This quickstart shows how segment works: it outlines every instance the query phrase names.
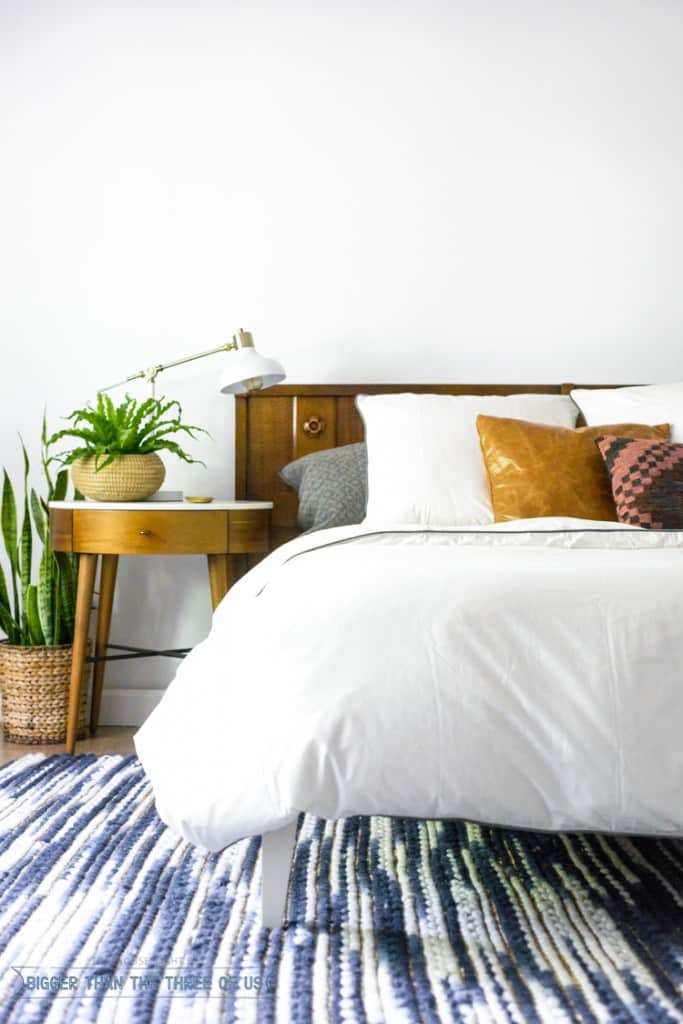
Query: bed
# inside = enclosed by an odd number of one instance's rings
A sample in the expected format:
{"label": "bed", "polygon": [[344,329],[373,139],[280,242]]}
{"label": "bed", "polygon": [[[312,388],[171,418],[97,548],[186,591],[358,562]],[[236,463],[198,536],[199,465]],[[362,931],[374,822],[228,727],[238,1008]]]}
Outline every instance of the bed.
{"label": "bed", "polygon": [[[138,753],[153,785],[160,816],[195,844],[215,851],[246,835],[263,834],[264,924],[274,927],[282,918],[297,818],[303,811],[329,818],[376,813],[427,818],[454,817],[519,828],[683,835],[683,685],[683,534],[674,530],[648,531],[613,523],[557,517],[451,528],[369,523],[298,535],[296,498],[277,473],[293,457],[362,440],[364,427],[355,405],[356,394],[412,392],[481,395],[566,394],[571,386],[399,386],[280,387],[236,399],[236,496],[273,500],[273,552],[243,577],[216,610],[210,635],[184,662],[161,703],[135,738]],[[181,746],[192,754],[180,763],[173,752]]]}

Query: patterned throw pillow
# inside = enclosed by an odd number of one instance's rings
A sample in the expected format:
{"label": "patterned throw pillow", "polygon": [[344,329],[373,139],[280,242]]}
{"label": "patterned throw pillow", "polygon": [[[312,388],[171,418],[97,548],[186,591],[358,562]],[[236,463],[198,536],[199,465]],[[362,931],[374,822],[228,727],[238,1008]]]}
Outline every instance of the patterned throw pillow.
{"label": "patterned throw pillow", "polygon": [[618,521],[636,526],[654,529],[683,529],[683,444],[662,441],[640,440],[610,436],[596,438],[596,444],[602,456],[611,483]]}
{"label": "patterned throw pillow", "polygon": [[305,455],[280,469],[280,475],[286,484],[298,492],[298,524],[304,531],[309,532],[325,528],[357,524],[364,520],[367,503],[367,451],[365,443],[356,443]]}

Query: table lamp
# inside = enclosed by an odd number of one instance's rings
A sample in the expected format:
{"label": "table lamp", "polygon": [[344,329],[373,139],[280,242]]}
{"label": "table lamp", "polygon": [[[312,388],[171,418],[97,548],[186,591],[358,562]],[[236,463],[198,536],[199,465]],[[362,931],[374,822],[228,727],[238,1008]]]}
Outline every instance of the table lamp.
{"label": "table lamp", "polygon": [[285,378],[285,370],[278,361],[262,356],[255,349],[252,334],[240,328],[238,334],[234,335],[231,341],[215,348],[204,351],[163,364],[158,364],[137,372],[116,383],[98,390],[105,392],[138,379],[144,379],[154,387],[158,375],[164,370],[222,352],[231,353],[221,374],[219,390],[222,394],[234,394],[264,389],[279,383]]}

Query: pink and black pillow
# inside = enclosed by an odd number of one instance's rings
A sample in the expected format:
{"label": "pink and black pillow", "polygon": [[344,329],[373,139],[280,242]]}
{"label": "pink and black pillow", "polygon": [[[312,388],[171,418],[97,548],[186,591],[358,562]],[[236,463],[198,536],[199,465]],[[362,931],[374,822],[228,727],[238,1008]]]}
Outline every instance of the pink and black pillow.
{"label": "pink and black pillow", "polygon": [[596,439],[596,444],[602,456],[611,483],[618,521],[623,523],[653,529],[683,529],[683,444],[652,440],[637,440],[621,437],[605,436]]}

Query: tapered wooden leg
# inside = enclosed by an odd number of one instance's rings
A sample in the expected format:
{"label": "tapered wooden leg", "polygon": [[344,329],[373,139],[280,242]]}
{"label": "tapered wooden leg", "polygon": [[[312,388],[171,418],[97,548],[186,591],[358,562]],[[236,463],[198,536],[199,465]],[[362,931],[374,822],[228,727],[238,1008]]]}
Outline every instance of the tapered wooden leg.
{"label": "tapered wooden leg", "polygon": [[[109,637],[118,561],[118,555],[102,555],[101,564],[99,608],[98,615],[95,654],[97,658],[106,655]],[[105,669],[105,662],[96,660],[93,675],[92,699],[90,721],[90,731],[93,736],[98,728]]]}
{"label": "tapered wooden leg", "polygon": [[209,554],[207,557],[212,605],[214,611],[234,581],[232,560],[231,556],[223,554]]}
{"label": "tapered wooden leg", "polygon": [[80,554],[79,563],[73,649],[70,685],[66,748],[68,753],[74,754],[77,733],[84,666],[87,649],[89,620],[97,562],[97,554]]}

